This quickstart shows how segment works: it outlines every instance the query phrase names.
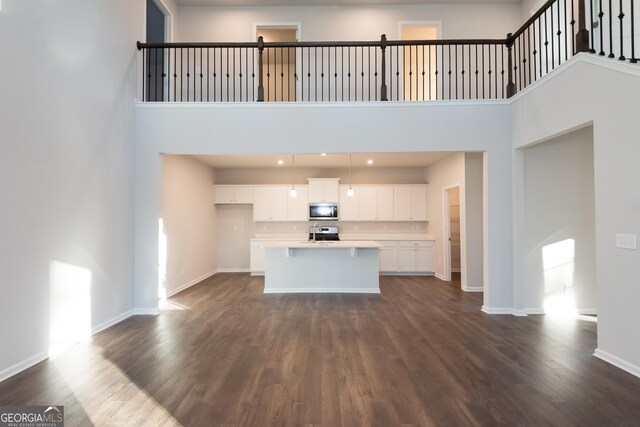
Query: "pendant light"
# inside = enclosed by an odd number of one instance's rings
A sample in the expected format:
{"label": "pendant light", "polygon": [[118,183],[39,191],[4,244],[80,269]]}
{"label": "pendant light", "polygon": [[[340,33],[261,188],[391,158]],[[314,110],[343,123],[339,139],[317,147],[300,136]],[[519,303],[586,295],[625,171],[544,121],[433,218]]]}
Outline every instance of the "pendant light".
{"label": "pendant light", "polygon": [[351,170],[352,169],[351,164],[351,158],[352,156],[350,152],[349,157],[349,188],[347,191],[347,196],[349,197],[353,197],[354,195],[354,191],[351,184],[352,173]]}
{"label": "pendant light", "polygon": [[293,198],[297,197],[297,192],[295,188],[295,169],[294,171],[295,165],[295,154],[292,154],[292,187],[290,191],[289,196]]}

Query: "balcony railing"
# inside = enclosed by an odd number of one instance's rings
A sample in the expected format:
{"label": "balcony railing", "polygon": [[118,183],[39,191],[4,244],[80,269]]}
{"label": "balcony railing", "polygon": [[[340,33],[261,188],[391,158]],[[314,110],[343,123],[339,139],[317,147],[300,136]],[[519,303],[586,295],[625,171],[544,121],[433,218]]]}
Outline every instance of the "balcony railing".
{"label": "balcony railing", "polygon": [[635,45],[640,37],[636,32],[638,0],[550,0],[514,33],[503,39],[437,40],[388,40],[384,34],[376,41],[292,42],[266,43],[260,36],[257,42],[219,43],[137,43],[138,48],[142,53],[142,99],[147,102],[299,102],[408,101],[483,99],[504,99],[512,96],[565,62],[578,52],[588,52],[637,64]]}

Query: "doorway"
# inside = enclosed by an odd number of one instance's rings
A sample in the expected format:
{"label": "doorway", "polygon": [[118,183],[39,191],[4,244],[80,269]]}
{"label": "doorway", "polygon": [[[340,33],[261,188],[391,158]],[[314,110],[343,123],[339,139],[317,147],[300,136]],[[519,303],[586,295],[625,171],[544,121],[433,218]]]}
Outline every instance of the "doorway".
{"label": "doorway", "polygon": [[[436,99],[436,86],[437,82],[436,67],[436,59],[437,51],[435,46],[403,46],[400,52],[402,59],[402,95],[404,101],[415,100],[421,101]],[[423,23],[400,23],[400,38],[403,40],[437,40],[439,33],[439,23],[425,22]]]}
{"label": "doorway", "polygon": [[[167,75],[165,68],[165,61],[167,56],[163,49],[149,49],[148,54],[148,81],[145,90],[145,101],[152,102],[160,102],[164,101],[166,96],[163,76]],[[147,0],[146,5],[146,43],[162,43],[167,41],[167,25],[168,15],[163,7],[160,7],[155,0]]]}
{"label": "doorway", "polygon": [[458,286],[461,282],[461,260],[460,207],[461,203],[460,190],[460,186],[451,186],[443,189],[444,224],[445,258],[445,280],[455,282]]}
{"label": "doorway", "polygon": [[[270,48],[265,48],[263,54],[263,68],[262,75],[264,90],[264,100],[267,102],[293,102],[297,100],[297,76],[296,72],[297,64],[297,55],[296,48],[288,47],[274,47]],[[265,42],[294,42],[298,40],[299,34],[299,25],[256,25],[256,38],[262,36]]]}

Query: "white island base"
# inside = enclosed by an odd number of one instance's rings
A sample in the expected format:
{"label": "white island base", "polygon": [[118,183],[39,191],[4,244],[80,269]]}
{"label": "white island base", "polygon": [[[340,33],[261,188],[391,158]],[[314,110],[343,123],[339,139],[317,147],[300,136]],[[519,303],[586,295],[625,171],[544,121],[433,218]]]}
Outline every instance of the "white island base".
{"label": "white island base", "polygon": [[379,243],[371,241],[352,241],[350,242],[274,242],[265,246],[265,286],[264,293],[380,293],[379,284]]}

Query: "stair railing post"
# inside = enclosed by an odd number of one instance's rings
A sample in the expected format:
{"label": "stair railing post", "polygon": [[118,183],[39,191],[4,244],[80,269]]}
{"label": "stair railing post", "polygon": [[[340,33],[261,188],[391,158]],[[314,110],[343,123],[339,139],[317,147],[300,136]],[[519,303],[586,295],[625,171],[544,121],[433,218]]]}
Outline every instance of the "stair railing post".
{"label": "stair railing post", "polygon": [[508,83],[506,89],[507,98],[511,98],[515,94],[516,90],[515,85],[513,79],[513,55],[512,48],[513,46],[512,33],[508,33],[507,36],[506,46],[508,50]]}
{"label": "stair railing post", "polygon": [[589,31],[586,27],[586,0],[577,0],[578,12],[578,31],[576,35],[576,53],[581,52],[590,52],[589,39]]}
{"label": "stair railing post", "polygon": [[381,80],[382,80],[380,92],[380,97],[381,101],[388,101],[387,93],[386,74],[386,53],[387,39],[385,34],[381,34],[381,40],[380,44],[381,48]]}
{"label": "stair railing post", "polygon": [[259,36],[258,39],[258,95],[257,102],[264,102],[264,96],[263,75],[263,59],[264,41],[262,36]]}

